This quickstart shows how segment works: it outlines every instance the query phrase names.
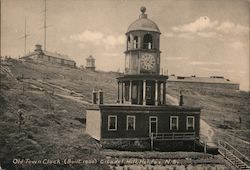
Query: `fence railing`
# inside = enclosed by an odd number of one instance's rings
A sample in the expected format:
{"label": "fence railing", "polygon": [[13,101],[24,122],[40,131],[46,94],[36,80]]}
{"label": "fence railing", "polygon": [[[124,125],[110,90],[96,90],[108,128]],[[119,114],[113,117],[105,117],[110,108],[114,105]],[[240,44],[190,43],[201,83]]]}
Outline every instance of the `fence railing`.
{"label": "fence railing", "polygon": [[218,141],[218,145],[219,147],[222,146],[226,149],[228,150],[240,159],[245,161],[249,163],[250,163],[250,159],[246,156],[237,150],[237,149],[227,142],[223,141]]}
{"label": "fence railing", "polygon": [[195,132],[174,132],[170,133],[151,133],[150,136],[152,138],[155,140],[191,140],[195,139]]}
{"label": "fence railing", "polygon": [[218,141],[218,150],[220,154],[224,157],[232,164],[236,167],[240,169],[250,169],[249,164],[248,166],[249,162],[250,162],[248,157],[247,157],[227,142],[223,141]]}

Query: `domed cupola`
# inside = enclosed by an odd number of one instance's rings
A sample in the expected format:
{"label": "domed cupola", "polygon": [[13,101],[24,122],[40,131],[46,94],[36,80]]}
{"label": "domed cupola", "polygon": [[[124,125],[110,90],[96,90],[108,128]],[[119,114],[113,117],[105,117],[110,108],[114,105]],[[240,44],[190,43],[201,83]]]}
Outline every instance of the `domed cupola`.
{"label": "domed cupola", "polygon": [[160,31],[156,23],[151,20],[147,18],[147,14],[145,14],[146,10],[146,8],[145,7],[141,7],[141,9],[140,9],[142,13],[139,17],[139,19],[138,19],[131,24],[128,29],[127,32],[128,33],[132,31],[136,31],[140,30],[145,31],[150,31],[160,33]]}

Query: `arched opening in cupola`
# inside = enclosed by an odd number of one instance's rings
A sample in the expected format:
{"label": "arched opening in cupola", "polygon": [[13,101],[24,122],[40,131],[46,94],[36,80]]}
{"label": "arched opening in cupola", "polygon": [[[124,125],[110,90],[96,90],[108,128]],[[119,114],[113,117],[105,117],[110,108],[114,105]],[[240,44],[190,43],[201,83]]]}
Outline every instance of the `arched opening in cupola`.
{"label": "arched opening in cupola", "polygon": [[138,40],[138,36],[135,36],[134,39],[134,49],[137,49],[139,45]]}
{"label": "arched opening in cupola", "polygon": [[152,49],[153,45],[153,38],[151,34],[145,34],[143,38],[143,49]]}
{"label": "arched opening in cupola", "polygon": [[128,35],[127,38],[127,50],[131,49],[131,44],[130,35]]}

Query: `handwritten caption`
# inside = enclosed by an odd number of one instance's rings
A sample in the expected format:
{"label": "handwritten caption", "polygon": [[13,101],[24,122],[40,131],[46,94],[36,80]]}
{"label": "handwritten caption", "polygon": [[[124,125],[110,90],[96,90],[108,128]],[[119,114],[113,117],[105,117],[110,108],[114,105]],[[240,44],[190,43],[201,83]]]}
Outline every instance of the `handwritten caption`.
{"label": "handwritten caption", "polygon": [[110,159],[62,159],[64,160],[58,159],[51,159],[33,160],[28,158],[24,159],[15,158],[12,162],[16,165],[26,164],[29,165],[41,164],[48,165],[63,165],[82,164],[106,164],[110,165],[123,164],[128,164],[133,165],[131,164],[142,165],[170,165],[179,164],[178,160],[170,159],[165,160],[159,159],[128,159],[120,159],[116,158]]}

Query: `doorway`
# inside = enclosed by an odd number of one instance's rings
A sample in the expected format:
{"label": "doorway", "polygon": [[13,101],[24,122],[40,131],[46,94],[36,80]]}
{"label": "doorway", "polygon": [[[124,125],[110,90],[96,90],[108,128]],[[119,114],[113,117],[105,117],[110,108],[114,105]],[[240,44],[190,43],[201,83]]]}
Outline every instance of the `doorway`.
{"label": "doorway", "polygon": [[149,135],[151,135],[151,133],[158,133],[158,120],[157,116],[150,116],[149,119]]}

